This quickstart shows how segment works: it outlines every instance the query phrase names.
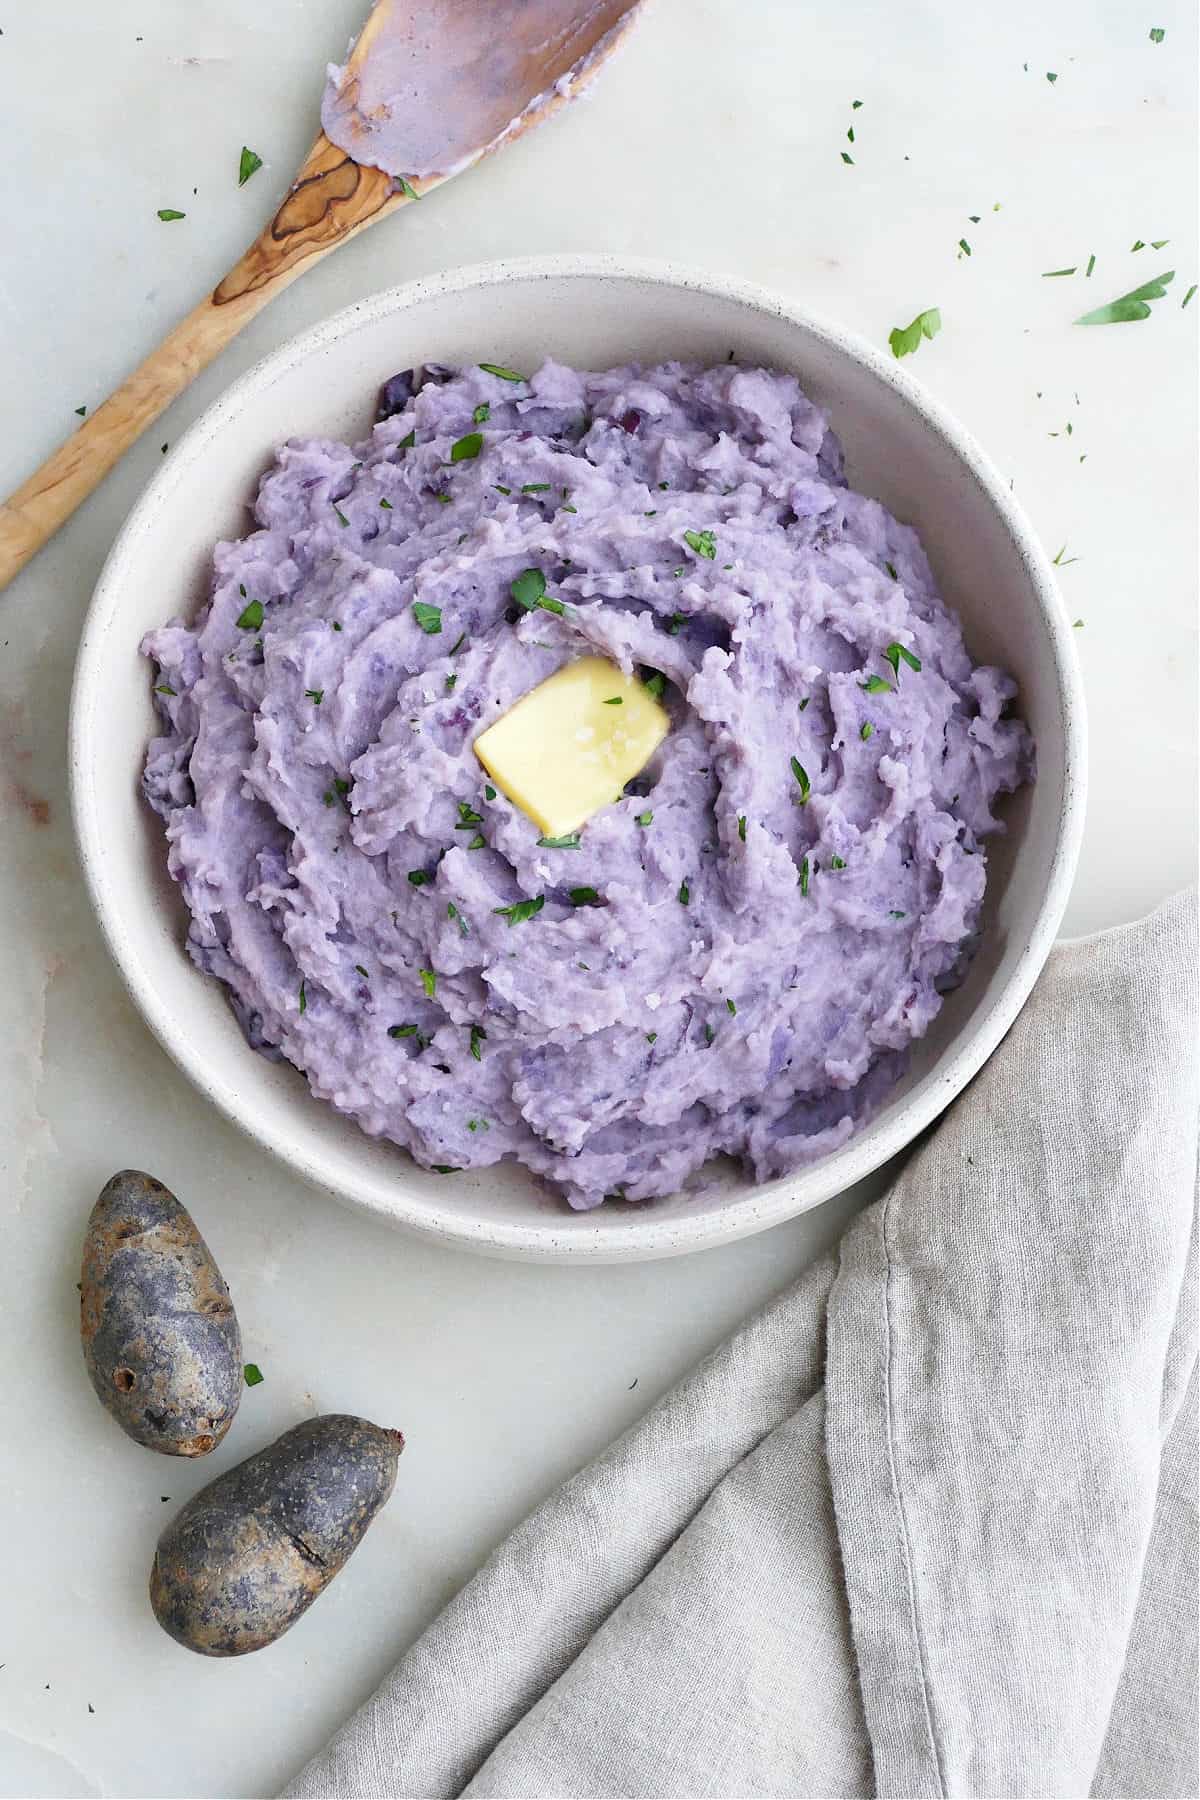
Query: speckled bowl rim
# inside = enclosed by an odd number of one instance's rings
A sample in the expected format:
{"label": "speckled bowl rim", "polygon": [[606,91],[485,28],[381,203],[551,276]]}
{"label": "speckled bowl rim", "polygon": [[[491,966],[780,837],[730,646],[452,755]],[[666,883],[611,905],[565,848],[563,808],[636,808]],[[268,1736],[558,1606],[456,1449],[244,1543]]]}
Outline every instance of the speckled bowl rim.
{"label": "speckled bowl rim", "polygon": [[[155,1036],[197,1088],[233,1123],[290,1168],[330,1195],[436,1242],[507,1258],[558,1263],[646,1260],[697,1251],[759,1232],[821,1204],[865,1177],[909,1146],[973,1078],[1013,1024],[1050,952],[1069,896],[1083,834],[1086,773],[1086,728],[1081,676],[1073,637],[1049,560],[1019,504],[971,435],[898,364],[868,343],[773,291],[734,278],[648,259],[580,253],[493,261],[456,268],[385,290],[346,307],[278,348],[247,370],[193,423],[131,511],[106,560],[84,623],[71,696],[69,762],[73,823],[84,876],[106,943],[139,1010]],[[429,1198],[408,1193],[398,1179],[389,1204],[342,1181],[241,1104],[236,1086],[206,1064],[159,998],[152,976],[106,889],[100,831],[87,777],[90,735],[100,714],[96,680],[97,646],[119,606],[120,568],[158,502],[159,493],[219,437],[223,420],[327,344],[414,304],[474,288],[546,279],[624,280],[711,295],[794,325],[889,386],[957,456],[996,512],[1018,554],[1048,634],[1063,732],[1063,787],[1056,842],[1044,891],[1008,979],[991,1000],[967,1018],[950,1048],[886,1120],[876,1122],[841,1148],[793,1176],[732,1198],[717,1212],[666,1215],[656,1224],[649,1207],[630,1224],[615,1209],[530,1222],[481,1205],[478,1216],[449,1215]]]}

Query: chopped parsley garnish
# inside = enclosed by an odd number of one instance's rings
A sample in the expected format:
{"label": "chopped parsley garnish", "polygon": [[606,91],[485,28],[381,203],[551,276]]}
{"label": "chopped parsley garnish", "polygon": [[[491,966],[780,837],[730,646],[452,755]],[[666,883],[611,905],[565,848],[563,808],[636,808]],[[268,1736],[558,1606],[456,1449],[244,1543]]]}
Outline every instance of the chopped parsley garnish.
{"label": "chopped parsley garnish", "polygon": [[395,1025],[388,1028],[388,1037],[395,1039],[419,1036],[419,1026],[414,1022]]}
{"label": "chopped parsley garnish", "polygon": [[476,458],[479,454],[483,445],[482,433],[474,432],[460,438],[452,445],[450,460],[455,463]]}
{"label": "chopped parsley garnish", "polygon": [[459,637],[451,648],[448,654],[452,656],[456,655],[459,650],[466,641],[466,633],[462,632]]}
{"label": "chopped parsley garnish", "polygon": [[481,363],[477,366],[485,372],[504,380],[516,383],[522,382],[527,379],[524,375],[503,366],[489,363]]}
{"label": "chopped parsley garnish", "polygon": [[426,996],[430,998],[435,997],[437,978],[435,972],[426,968],[421,968],[418,972]]}
{"label": "chopped parsley garnish", "polygon": [[684,906],[688,906],[690,902],[690,888],[686,879],[680,886],[677,895],[678,902]]}
{"label": "chopped parsley garnish", "polygon": [[244,145],[241,150],[238,175],[238,187],[244,186],[249,179],[262,167],[262,159],[253,151]]}
{"label": "chopped parsley garnish", "polygon": [[379,507],[388,510],[393,510],[393,505],[386,497],[382,497],[379,501]]}
{"label": "chopped parsley garnish", "polygon": [[647,1042],[652,1045],[657,1039],[657,1032],[646,1032],[645,1037]]}
{"label": "chopped parsley garnish", "polygon": [[685,543],[699,556],[708,560],[715,560],[715,533],[711,530],[686,530],[683,534]]}
{"label": "chopped parsley garnish", "polygon": [[890,561],[885,560],[884,566],[892,580],[895,581],[899,580],[898,574],[894,564]]}
{"label": "chopped parsley garnish", "polygon": [[430,884],[434,878],[428,871],[418,869],[407,872],[407,880],[414,887],[419,887]]}
{"label": "chopped parsley garnish", "polygon": [[487,1038],[486,1030],[476,1023],[470,1027],[470,1038],[469,1042],[470,1054],[475,1061],[482,1061],[481,1045]]}
{"label": "chopped parsley garnish", "polygon": [[369,979],[369,972],[362,964],[355,964],[355,971],[365,979]]}
{"label": "chopped parsley garnish", "polygon": [[490,802],[497,798],[497,793],[495,788],[489,784],[485,784],[484,789],[484,795],[486,800]]}
{"label": "chopped parsley garnish", "polygon": [[457,808],[459,817],[459,822],[454,829],[458,830],[469,828],[482,823],[482,816],[474,811],[468,802],[458,802]]}
{"label": "chopped parsley garnish", "polygon": [[495,914],[505,917],[510,927],[531,918],[541,911],[545,903],[543,895],[535,898],[522,900],[509,906],[492,909]]}
{"label": "chopped parsley garnish", "polygon": [[343,778],[339,778],[335,777],[333,784],[334,788],[339,795],[345,797],[350,792],[350,782]]}
{"label": "chopped parsley garnish", "polygon": [[704,1033],[706,1045],[711,1046],[715,1038],[716,1033],[714,1027],[707,1022],[704,1027]]}
{"label": "chopped parsley garnish", "polygon": [[495,491],[506,497],[511,495],[512,491],[510,487],[495,484]]}
{"label": "chopped parsley garnish", "polygon": [[401,450],[406,450],[415,446],[415,429],[409,432],[406,437],[398,441],[397,448]]}
{"label": "chopped parsley garnish", "polygon": [[623,704],[623,697],[619,696],[615,696],[605,700],[603,704],[610,706],[614,706]]}
{"label": "chopped parsley garnish", "polygon": [[256,630],[262,627],[264,616],[263,602],[256,599],[248,602],[236,621],[237,628],[244,630]]}
{"label": "chopped parsley garnish", "polygon": [[560,616],[564,616],[566,608],[563,602],[557,599],[543,596],[537,604],[542,609]]}
{"label": "chopped parsley garnish", "polygon": [[482,834],[477,833],[468,843],[466,847],[468,851],[474,851],[486,847],[486,841]]}
{"label": "chopped parsley garnish", "polygon": [[180,220],[186,217],[185,213],[175,209],[168,208],[158,209],[157,216],[161,222],[167,222]]}
{"label": "chopped parsley garnish", "polygon": [[866,693],[894,692],[892,685],[879,675],[871,675],[867,681],[859,684]]}
{"label": "chopped parsley garnish", "polygon": [[672,635],[678,635],[684,621],[684,615],[677,613],[673,613],[668,619],[665,624],[665,629]]}
{"label": "chopped parsley garnish", "polygon": [[600,898],[598,892],[593,886],[580,886],[569,889],[569,898],[572,904],[577,907],[594,903]]}
{"label": "chopped parsley garnish", "polygon": [[335,502],[331,502],[334,511],[340,526],[344,527],[348,527],[349,523],[349,519]]}
{"label": "chopped parsley garnish", "polygon": [[549,491],[551,484],[547,482],[531,483],[523,484],[520,491],[523,493],[536,493]]}
{"label": "chopped parsley garnish", "polygon": [[320,705],[324,696],[324,689],[311,689],[305,691],[305,697],[310,699],[316,705]]}
{"label": "chopped parsley garnish", "polygon": [[1042,278],[1049,278],[1068,277],[1077,272],[1077,265],[1071,266],[1043,272]]}
{"label": "chopped parsley garnish", "polygon": [[452,673],[445,678],[445,688],[447,692],[453,691],[457,682],[457,675]]}
{"label": "chopped parsley garnish", "polygon": [[745,815],[738,816],[738,835],[740,840],[744,842],[746,840],[747,824],[747,819]]}
{"label": "chopped parsley garnish", "polygon": [[874,732],[874,727],[871,722],[867,721],[862,724],[860,731],[860,738],[865,742],[871,738]]}
{"label": "chopped parsley garnish", "polygon": [[799,867],[799,884],[801,895],[807,898],[809,890],[810,865],[808,856],[806,854],[801,860]]}
{"label": "chopped parsley garnish", "polygon": [[177,697],[177,692],[169,683],[160,683],[155,686],[154,691],[171,697]]}
{"label": "chopped parsley garnish", "polygon": [[932,339],[942,328],[941,311],[935,307],[919,312],[907,327],[893,329],[889,334],[888,340],[893,356],[898,359],[916,352],[923,339]]}
{"label": "chopped parsley garnish", "polygon": [[1101,307],[1078,318],[1073,322],[1083,325],[1097,325],[1146,319],[1150,313],[1149,301],[1165,297],[1166,286],[1174,279],[1175,271],[1168,271],[1148,281],[1132,291]]}
{"label": "chopped parsley garnish", "polygon": [[837,855],[832,855],[830,859],[830,868],[833,870],[843,870],[846,866],[845,861]]}
{"label": "chopped parsley garnish", "polygon": [[429,1166],[432,1171],[443,1175],[456,1172],[462,1172],[454,1165],[434,1164]]}
{"label": "chopped parsley garnish", "polygon": [[731,1015],[736,1015],[737,1009],[735,1002],[731,999],[727,997],[726,1002],[727,1009]]}
{"label": "chopped parsley garnish", "polygon": [[510,593],[514,601],[525,610],[531,610],[537,606],[546,592],[546,578],[541,568],[527,568],[518,574],[510,584]]}
{"label": "chopped parsley garnish", "polygon": [[442,614],[440,608],[417,600],[412,607],[415,620],[421,630],[428,635],[440,634],[442,627]]}
{"label": "chopped parsley garnish", "polygon": [[432,497],[440,503],[446,505],[452,504],[452,496],[444,491],[435,491]]}
{"label": "chopped parsley garnish", "polygon": [[331,627],[334,631],[341,632],[343,628],[341,623],[335,620],[331,622]]}
{"label": "chopped parsley garnish", "polygon": [[884,654],[886,659],[891,665],[898,679],[899,671],[899,664],[901,660],[911,669],[915,672],[920,672],[922,668],[922,661],[910,650],[896,641],[886,647]]}
{"label": "chopped parsley garnish", "polygon": [[810,703],[811,696],[805,696],[798,702],[798,712],[803,713]]}
{"label": "chopped parsley garnish", "polygon": [[661,697],[664,691],[666,683],[666,677],[659,671],[654,671],[643,683],[645,690],[655,698]]}
{"label": "chopped parsley garnish", "polygon": [[257,1364],[246,1363],[243,1370],[244,1379],[246,1387],[253,1387],[263,1382],[264,1378],[261,1370]]}
{"label": "chopped parsley garnish", "polygon": [[572,504],[566,502],[561,509],[562,511],[567,513],[576,514],[578,509]]}
{"label": "chopped parsley garnish", "polygon": [[401,175],[395,178],[395,184],[401,194],[410,200],[418,200],[420,196],[409,180]]}
{"label": "chopped parsley garnish", "polygon": [[298,997],[298,1005],[300,1014],[303,1015],[307,1009],[306,981],[303,977],[299,986]]}
{"label": "chopped parsley garnish", "polygon": [[468,935],[470,930],[469,923],[456,907],[454,903],[450,902],[447,907],[447,918],[457,922],[462,935]]}
{"label": "chopped parsley garnish", "polygon": [[811,794],[811,784],[808,774],[797,758],[793,755],[790,759],[790,765],[791,771],[800,789],[800,802],[805,803]]}
{"label": "chopped parsley garnish", "polygon": [[647,827],[652,823],[654,815],[652,810],[646,810],[635,816],[635,823],[642,828]]}
{"label": "chopped parsley garnish", "polygon": [[558,849],[567,849],[580,847],[580,834],[577,832],[557,837],[541,837],[536,841],[539,847]]}
{"label": "chopped parsley garnish", "polygon": [[1093,252],[1089,257],[1087,265],[1085,269],[1085,278],[1090,278],[1094,269],[1096,262],[1096,258]]}
{"label": "chopped parsley garnish", "polygon": [[891,910],[888,915],[890,918],[901,919],[907,917],[906,912],[897,910]]}
{"label": "chopped parsley garnish", "polygon": [[1156,44],[1161,44],[1165,37],[1165,28],[1156,27],[1150,29],[1149,34],[1150,41]]}
{"label": "chopped parsley garnish", "polygon": [[488,421],[490,417],[490,403],[484,402],[474,408],[473,417],[473,422],[480,424]]}

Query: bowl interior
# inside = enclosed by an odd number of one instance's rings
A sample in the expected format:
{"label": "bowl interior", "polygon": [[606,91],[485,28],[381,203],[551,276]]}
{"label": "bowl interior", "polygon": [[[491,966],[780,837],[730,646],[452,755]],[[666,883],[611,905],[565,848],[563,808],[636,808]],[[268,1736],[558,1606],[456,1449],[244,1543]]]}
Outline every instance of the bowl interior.
{"label": "bowl interior", "polygon": [[[125,526],[105,568],[84,631],[72,710],[72,769],[77,827],[85,869],[109,944],[153,1030],[209,1096],[246,1129],[323,1187],[412,1227],[494,1252],[551,1258],[657,1256],[731,1238],[798,1212],[849,1185],[908,1142],[964,1084],[1006,1029],[1048,951],[1068,887],[1078,826],[1079,722],[1070,636],[1045,561],[975,449],[876,354],[757,292],[654,271],[567,260],[459,273],[363,301],[257,366],[201,418],[168,459]],[[698,1190],[669,1200],[573,1215],[517,1168],[444,1178],[426,1172],[310,1097],[302,1076],[249,1050],[217,984],[200,976],[182,951],[185,911],[166,870],[162,830],[139,796],[140,767],[154,724],[148,668],[137,652],[141,634],[178,612],[188,616],[205,596],[213,542],[250,528],[249,504],[275,446],[288,437],[321,434],[356,439],[370,428],[377,386],[393,372],[428,359],[534,367],[546,355],[587,367],[676,358],[715,362],[735,358],[795,370],[812,399],[827,407],[846,448],[849,480],[919,529],[947,602],[960,613],[973,657],[1007,666],[1021,683],[1020,705],[1038,743],[1038,783],[1007,804],[1008,837],[992,842],[983,942],[964,986],[950,997],[885,1109],[843,1150],[784,1180],[755,1187],[733,1168],[713,1167]]]}

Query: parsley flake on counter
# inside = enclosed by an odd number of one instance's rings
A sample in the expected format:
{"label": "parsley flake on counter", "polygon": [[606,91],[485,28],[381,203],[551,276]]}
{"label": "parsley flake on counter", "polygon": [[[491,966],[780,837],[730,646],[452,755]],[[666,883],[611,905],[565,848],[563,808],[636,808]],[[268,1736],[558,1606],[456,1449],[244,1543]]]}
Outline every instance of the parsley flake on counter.
{"label": "parsley flake on counter", "polygon": [[187,215],[182,211],[170,208],[158,209],[157,215],[158,219],[163,222],[169,222],[184,219]]}
{"label": "parsley flake on counter", "polygon": [[972,254],[971,246],[965,238],[958,239],[958,249],[969,258]]}
{"label": "parsley flake on counter", "polygon": [[86,416],[87,410],[86,404],[74,409],[75,413],[82,418]]}
{"label": "parsley flake on counter", "polygon": [[874,732],[874,725],[868,721],[863,723],[860,729],[860,738],[865,742],[871,738]]}
{"label": "parsley flake on counter", "polygon": [[1074,322],[1081,325],[1094,325],[1141,320],[1150,316],[1150,301],[1165,297],[1166,286],[1175,278],[1173,269],[1153,278],[1132,291],[1101,307],[1078,318]]}
{"label": "parsley flake on counter", "polygon": [[1084,627],[1084,621],[1082,618],[1078,618],[1073,621],[1073,628],[1079,629]]}
{"label": "parsley flake on counter", "polygon": [[685,879],[681,884],[678,890],[677,897],[679,903],[684,906],[690,905],[690,888],[688,883]]}
{"label": "parsley flake on counter", "polygon": [[843,150],[840,154],[844,164],[854,166],[854,158],[847,152]]}
{"label": "parsley flake on counter", "polygon": [[539,847],[555,849],[567,849],[579,847],[581,841],[579,832],[556,837],[541,837],[536,841]]}
{"label": "parsley flake on counter", "polygon": [[1165,28],[1156,27],[1150,29],[1149,34],[1150,41],[1156,44],[1161,44],[1165,37]]}
{"label": "parsley flake on counter", "polygon": [[686,530],[683,534],[685,543],[699,556],[708,560],[715,560],[715,533],[711,530]]}
{"label": "parsley flake on counter", "polygon": [[569,898],[572,904],[577,907],[595,903],[599,898],[598,890],[591,886],[580,886],[569,889]]}
{"label": "parsley flake on counter", "polygon": [[237,628],[244,630],[256,630],[262,627],[264,616],[263,603],[256,599],[248,602],[236,621]]}
{"label": "parsley flake on counter", "polygon": [[1074,275],[1077,271],[1077,264],[1073,266],[1042,272],[1042,278],[1053,278],[1068,277]]}
{"label": "parsley flake on counter", "polygon": [[242,187],[262,166],[262,159],[254,151],[243,145],[240,156],[238,175],[238,187]]}
{"label": "parsley flake on counter", "polygon": [[177,691],[170,685],[166,683],[160,683],[155,686],[154,691],[172,697],[177,697]]}
{"label": "parsley flake on counter", "polygon": [[263,1382],[264,1377],[258,1365],[253,1363],[246,1363],[243,1370],[244,1379],[246,1387],[253,1387]]}
{"label": "parsley flake on counter", "polygon": [[505,917],[510,928],[516,924],[534,916],[541,911],[545,904],[544,895],[523,900],[506,907],[495,908],[491,910],[499,916]]}
{"label": "parsley flake on counter", "polygon": [[1057,72],[1046,72],[1046,79],[1048,83],[1053,84],[1057,82],[1058,76]]}
{"label": "parsley flake on counter", "polygon": [[1096,258],[1093,252],[1089,257],[1085,272],[1085,278],[1090,278],[1094,269],[1096,262]]}
{"label": "parsley flake on counter", "polygon": [[524,382],[527,378],[523,375],[513,370],[500,365],[489,363],[481,363],[477,366],[483,371],[501,379],[511,382],[518,383]]}
{"label": "parsley flake on counter", "polygon": [[1131,247],[1131,253],[1135,253],[1145,247],[1145,241],[1138,239],[1133,244]]}
{"label": "parsley flake on counter", "polygon": [[942,328],[941,311],[935,307],[926,309],[919,313],[906,328],[894,328],[889,334],[888,341],[894,357],[898,359],[916,352],[923,338],[931,340]]}
{"label": "parsley flake on counter", "polygon": [[869,693],[894,692],[894,687],[879,675],[871,675],[867,681],[859,684],[863,691]]}
{"label": "parsley flake on counter", "polygon": [[305,697],[311,700],[317,707],[321,704],[324,697],[324,689],[310,689],[305,691]]}
{"label": "parsley flake on counter", "polygon": [[808,774],[797,758],[793,755],[790,759],[791,772],[799,786],[801,804],[807,802],[811,792],[811,784]]}
{"label": "parsley flake on counter", "polygon": [[421,197],[410,181],[401,175],[395,178],[395,184],[400,193],[409,200],[417,200]]}
{"label": "parsley flake on counter", "polygon": [[886,649],[884,653],[886,660],[890,663],[898,679],[899,673],[899,664],[902,659],[914,672],[922,672],[922,662],[913,652],[903,645],[897,642],[892,642]]}
{"label": "parsley flake on counter", "polygon": [[490,419],[490,403],[484,402],[476,406],[473,412],[473,423],[480,424],[486,422]]}
{"label": "parsley flake on counter", "polygon": [[1192,284],[1187,291],[1181,303],[1181,310],[1186,307],[1197,292],[1197,284]]}
{"label": "parsley flake on counter", "polygon": [[450,462],[455,463],[476,458],[479,454],[483,445],[482,433],[474,432],[460,438],[451,446]]}
{"label": "parsley flake on counter", "polygon": [[487,1031],[478,1024],[472,1024],[470,1028],[469,1043],[469,1049],[471,1057],[478,1062],[482,1060],[481,1044],[487,1039]]}
{"label": "parsley flake on counter", "polygon": [[1160,249],[1167,246],[1171,240],[1152,240],[1150,246],[1156,249]]}
{"label": "parsley flake on counter", "polygon": [[856,110],[861,108],[863,104],[861,99],[856,99],[851,102],[852,110]]}
{"label": "parsley flake on counter", "polygon": [[430,998],[435,997],[437,978],[435,972],[426,968],[421,968],[418,972],[426,996]]}
{"label": "parsley flake on counter", "polygon": [[442,614],[440,608],[417,600],[412,607],[415,620],[420,629],[428,635],[440,634],[442,627]]}

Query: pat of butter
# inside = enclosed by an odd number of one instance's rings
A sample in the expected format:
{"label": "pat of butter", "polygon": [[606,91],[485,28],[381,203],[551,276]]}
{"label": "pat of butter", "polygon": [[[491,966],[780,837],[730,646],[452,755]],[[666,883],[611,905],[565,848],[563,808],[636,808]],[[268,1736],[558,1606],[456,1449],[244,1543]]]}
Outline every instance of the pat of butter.
{"label": "pat of butter", "polygon": [[640,680],[626,675],[604,657],[588,656],[570,663],[528,693],[474,741],[475,753],[498,787],[550,837],[573,833],[602,807],[612,803],[626,783],[639,773],[667,734],[670,718]]}

